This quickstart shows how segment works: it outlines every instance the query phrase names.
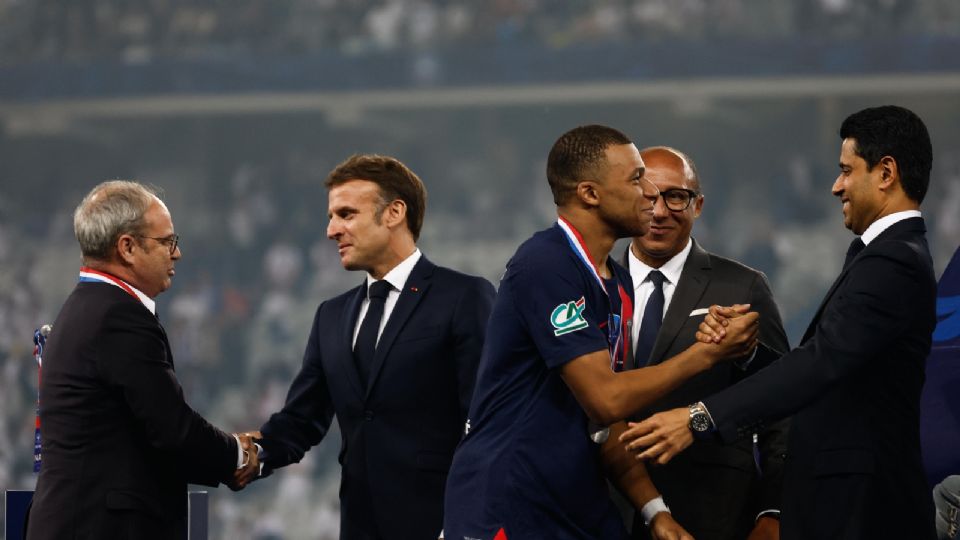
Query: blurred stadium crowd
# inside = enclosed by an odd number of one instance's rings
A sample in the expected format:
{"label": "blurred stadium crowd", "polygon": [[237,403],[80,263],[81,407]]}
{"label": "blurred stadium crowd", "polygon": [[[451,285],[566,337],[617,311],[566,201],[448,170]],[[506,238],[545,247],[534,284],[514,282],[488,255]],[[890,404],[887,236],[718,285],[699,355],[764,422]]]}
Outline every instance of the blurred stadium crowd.
{"label": "blurred stadium crowd", "polygon": [[136,62],[158,57],[195,57],[241,54],[307,54],[330,50],[352,55],[403,48],[532,44],[553,48],[596,42],[777,38],[817,34],[846,38],[894,33],[907,35],[960,36],[960,6],[950,0],[802,0],[798,1],[730,0],[605,0],[600,2],[543,0],[249,0],[234,2],[207,0],[83,0],[64,2],[57,0],[0,0],[0,56],[7,62],[59,60],[76,61],[115,56]]}

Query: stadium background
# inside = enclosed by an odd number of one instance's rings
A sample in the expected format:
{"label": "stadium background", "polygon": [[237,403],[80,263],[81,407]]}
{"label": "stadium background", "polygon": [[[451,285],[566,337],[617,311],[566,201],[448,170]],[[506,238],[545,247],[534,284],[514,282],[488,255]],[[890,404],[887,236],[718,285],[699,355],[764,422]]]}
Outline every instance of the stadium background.
{"label": "stadium background", "polygon": [[[565,130],[583,123],[606,123],[627,132],[640,147],[665,143],[689,152],[699,164],[707,204],[693,234],[708,249],[737,258],[768,273],[793,345],[839,268],[849,238],[829,189],[837,170],[839,122],[848,114],[866,106],[894,103],[913,109],[926,121],[935,144],[932,186],[924,207],[938,276],[960,241],[960,4],[952,0],[605,0],[596,2],[540,0],[0,0],[0,427],[0,489],[30,488],[36,371],[31,354],[33,328],[52,319],[76,280],[80,254],[72,235],[72,210],[85,192],[104,178],[134,178],[163,188],[184,252],[173,287],[158,300],[189,403],[226,429],[253,429],[279,407],[299,363],[314,308],[320,301],[362,281],[362,275],[341,270],[334,245],[325,238],[326,200],[322,179],[335,164],[353,152],[378,152],[397,156],[423,177],[431,196],[420,246],[431,260],[496,281],[508,257],[523,238],[551,223],[554,213],[543,171],[550,144]],[[216,489],[211,498],[212,538],[337,538],[338,436],[335,431],[302,462],[238,494]]]}

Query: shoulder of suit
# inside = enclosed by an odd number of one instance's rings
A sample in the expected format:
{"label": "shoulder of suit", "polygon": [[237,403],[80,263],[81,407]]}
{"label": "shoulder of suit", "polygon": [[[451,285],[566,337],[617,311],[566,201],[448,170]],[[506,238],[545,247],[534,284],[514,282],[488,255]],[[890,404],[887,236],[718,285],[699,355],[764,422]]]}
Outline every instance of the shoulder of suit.
{"label": "shoulder of suit", "polygon": [[83,282],[78,284],[71,296],[75,297],[84,303],[85,309],[89,309],[89,303],[94,304],[104,311],[132,309],[135,313],[142,309],[146,315],[151,313],[139,300],[120,288],[110,284],[97,282]]}
{"label": "shoulder of suit", "polygon": [[860,259],[868,259],[874,256],[889,258],[909,266],[932,266],[931,256],[927,247],[921,236],[912,238],[895,237],[887,238],[879,237],[865,249]]}
{"label": "shoulder of suit", "polygon": [[338,295],[322,301],[318,307],[318,309],[327,306],[341,306],[354,298],[362,289],[364,285],[361,284],[350,289]]}
{"label": "shoulder of suit", "polygon": [[707,252],[713,270],[718,274],[724,274],[735,275],[739,277],[744,277],[748,276],[752,278],[759,276],[762,272],[744,264],[736,260],[718,255],[711,252]]}

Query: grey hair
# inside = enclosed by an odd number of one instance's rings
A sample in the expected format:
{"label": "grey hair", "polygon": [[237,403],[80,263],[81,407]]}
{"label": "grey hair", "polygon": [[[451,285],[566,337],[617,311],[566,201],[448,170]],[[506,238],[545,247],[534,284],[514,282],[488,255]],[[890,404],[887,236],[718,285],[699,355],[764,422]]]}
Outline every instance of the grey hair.
{"label": "grey hair", "polygon": [[112,249],[119,237],[124,234],[140,234],[145,226],[144,216],[153,201],[159,198],[157,190],[134,181],[114,180],[100,183],[85,196],[74,212],[74,230],[84,259],[109,260]]}

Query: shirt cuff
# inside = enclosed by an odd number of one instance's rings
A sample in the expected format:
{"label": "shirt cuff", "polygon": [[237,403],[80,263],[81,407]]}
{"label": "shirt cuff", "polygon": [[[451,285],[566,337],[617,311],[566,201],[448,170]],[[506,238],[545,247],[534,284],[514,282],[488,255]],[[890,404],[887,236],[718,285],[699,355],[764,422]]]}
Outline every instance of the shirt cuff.
{"label": "shirt cuff", "polygon": [[237,435],[232,435],[236,441],[237,450],[237,454],[236,469],[242,469],[244,466],[244,453],[240,439]]}
{"label": "shirt cuff", "polygon": [[697,403],[701,407],[702,407],[708,418],[710,425],[710,432],[714,432],[717,430],[717,426],[709,410],[705,404],[701,401]]}
{"label": "shirt cuff", "polygon": [[641,510],[641,516],[645,526],[649,527],[655,515],[661,512],[665,512],[670,513],[670,510],[665,503],[661,495],[645,503]]}
{"label": "shirt cuff", "polygon": [[755,520],[756,521],[763,517],[770,517],[779,520],[780,518],[780,510],[776,509],[768,509],[760,512],[757,516]]}

